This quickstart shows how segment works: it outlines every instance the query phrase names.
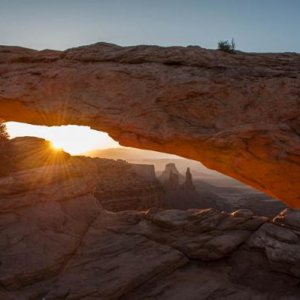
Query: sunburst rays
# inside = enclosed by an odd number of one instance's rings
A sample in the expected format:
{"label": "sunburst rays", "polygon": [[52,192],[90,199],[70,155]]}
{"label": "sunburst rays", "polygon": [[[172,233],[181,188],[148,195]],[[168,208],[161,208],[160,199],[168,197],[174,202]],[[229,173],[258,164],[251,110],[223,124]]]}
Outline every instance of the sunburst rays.
{"label": "sunburst rays", "polygon": [[12,137],[23,136],[34,136],[43,138],[52,141],[54,148],[61,148],[65,151],[73,155],[77,155],[83,153],[96,149],[119,147],[118,143],[113,140],[105,133],[92,130],[88,127],[80,126],[62,126],[58,127],[36,126],[25,124],[13,122],[8,122],[7,125],[8,131]]}

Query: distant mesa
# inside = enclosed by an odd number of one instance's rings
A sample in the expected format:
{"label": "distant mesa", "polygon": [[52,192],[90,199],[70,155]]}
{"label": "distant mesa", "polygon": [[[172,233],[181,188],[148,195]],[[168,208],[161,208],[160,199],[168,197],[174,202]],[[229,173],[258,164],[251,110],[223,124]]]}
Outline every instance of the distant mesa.
{"label": "distant mesa", "polygon": [[159,180],[164,183],[169,181],[171,177],[174,178],[176,177],[174,176],[178,176],[178,185],[180,182],[180,184],[184,182],[185,179],[183,175],[179,173],[179,172],[175,164],[176,163],[169,163],[167,164],[166,164],[165,168],[161,175],[159,176]]}
{"label": "distant mesa", "polygon": [[195,187],[193,181],[192,175],[189,167],[187,168],[185,177],[179,172],[175,164],[176,163],[170,163],[166,164],[165,169],[159,177],[159,179],[162,183],[166,189],[171,190],[181,189],[190,190],[195,190]]}
{"label": "distant mesa", "polygon": [[169,176],[168,180],[165,181],[164,184],[166,188],[174,190],[179,188],[180,184],[179,186],[179,175],[175,173],[171,170],[169,174]]}
{"label": "distant mesa", "polygon": [[122,159],[131,162],[139,161],[144,160],[151,160],[155,159],[157,160],[169,158],[178,158],[174,155],[171,155],[154,151],[144,150],[134,148],[126,147],[118,147],[114,148],[110,148],[93,150],[84,153],[84,155],[92,157],[99,157],[111,159]]}
{"label": "distant mesa", "polygon": [[182,187],[188,190],[195,190],[195,187],[193,181],[193,179],[189,166],[186,171],[185,183],[181,186],[184,186]]}

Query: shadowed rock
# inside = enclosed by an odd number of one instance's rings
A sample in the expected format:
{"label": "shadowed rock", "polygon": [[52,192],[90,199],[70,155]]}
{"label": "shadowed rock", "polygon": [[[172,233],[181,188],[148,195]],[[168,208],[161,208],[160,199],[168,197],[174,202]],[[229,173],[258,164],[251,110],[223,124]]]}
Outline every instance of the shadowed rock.
{"label": "shadowed rock", "polygon": [[[91,193],[96,184],[108,185],[114,176],[105,178],[105,173],[119,174],[120,170],[131,168],[126,162],[66,156],[62,152],[63,159],[45,162],[45,156],[48,151],[46,141],[29,139],[28,148],[23,138],[21,145],[29,151],[35,141],[37,154],[30,159],[24,159],[26,151],[17,156],[26,168],[14,169],[9,175],[0,177],[0,299],[12,300],[71,299],[101,299],[105,300],[132,299],[294,299],[300,298],[299,211],[285,210],[271,221],[264,217],[256,217],[249,209],[241,209],[231,213],[210,209],[164,210],[155,208],[148,211],[127,211],[115,213],[105,211],[98,200]],[[112,191],[117,183],[112,182]],[[110,197],[108,189],[105,197]]]}
{"label": "shadowed rock", "polygon": [[183,183],[183,188],[187,189],[188,190],[195,190],[195,185],[194,187],[192,175],[190,171],[190,170],[189,166],[186,171],[186,175],[184,185]]}

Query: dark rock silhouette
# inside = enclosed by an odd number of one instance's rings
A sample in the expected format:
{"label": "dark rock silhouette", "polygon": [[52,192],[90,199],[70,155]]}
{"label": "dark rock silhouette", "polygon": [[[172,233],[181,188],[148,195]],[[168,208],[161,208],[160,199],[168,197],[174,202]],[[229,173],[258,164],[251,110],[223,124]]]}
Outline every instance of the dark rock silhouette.
{"label": "dark rock silhouette", "polygon": [[173,170],[171,170],[169,174],[169,179],[166,183],[166,187],[172,190],[175,190],[179,188],[179,174],[173,172]]}
{"label": "dark rock silhouette", "polygon": [[184,184],[181,186],[185,189],[190,190],[195,190],[195,186],[194,185],[192,176],[189,166],[186,171],[186,175]]}
{"label": "dark rock silhouette", "polygon": [[[176,168],[176,164],[174,163],[169,163],[165,165],[165,168],[161,175],[160,174],[159,179],[162,183],[169,182],[172,176],[177,176],[178,178],[178,185],[184,182],[185,179],[183,175],[179,173],[178,169]],[[171,172],[173,175],[171,176]]]}
{"label": "dark rock silhouette", "polygon": [[194,187],[192,175],[189,167],[187,168],[185,177],[181,174],[180,173],[177,168],[175,163],[169,163],[165,165],[165,169],[160,176],[159,179],[163,184],[164,187],[168,190],[174,190],[183,189],[192,191],[195,190],[195,185]]}
{"label": "dark rock silhouette", "polygon": [[[212,207],[217,209],[226,210],[226,207],[223,202],[224,199],[206,189],[201,187],[199,192],[195,187],[190,169],[191,168],[187,168],[185,177],[178,171],[175,163],[167,163],[163,172],[159,177],[160,182],[161,181],[165,191],[163,205],[164,209],[182,209],[184,210],[194,208],[212,208]],[[170,176],[166,179],[167,175]]]}
{"label": "dark rock silhouette", "polygon": [[180,173],[177,168],[175,163],[167,163],[164,170],[162,173],[159,177],[159,179],[168,190],[176,190],[180,188],[182,188],[188,190],[195,190],[195,188],[193,182],[192,174],[191,173],[190,168],[187,168],[185,177],[181,174]]}
{"label": "dark rock silhouette", "polygon": [[154,171],[154,167],[150,165],[146,165],[130,164],[125,162],[113,165],[113,164],[108,165],[107,168],[103,168],[103,163],[100,158],[98,173],[101,179],[98,181],[94,195],[100,202],[104,208],[110,211],[137,210],[143,210],[155,207],[162,207],[163,203],[164,191],[162,185],[157,179]]}

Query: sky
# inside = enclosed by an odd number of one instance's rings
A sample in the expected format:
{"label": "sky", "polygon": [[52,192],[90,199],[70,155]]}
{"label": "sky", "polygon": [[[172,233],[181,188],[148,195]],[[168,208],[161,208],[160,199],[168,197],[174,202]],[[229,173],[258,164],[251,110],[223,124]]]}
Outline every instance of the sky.
{"label": "sky", "polygon": [[52,146],[57,149],[62,149],[73,155],[81,154],[93,149],[100,149],[120,147],[118,143],[109,137],[107,133],[95,131],[86,126],[60,126],[62,127],[55,126],[51,127],[43,126],[36,126],[28,124],[24,124],[15,122],[9,122],[6,124],[9,133],[12,138],[19,136],[34,136],[38,137],[43,138],[52,142]]}
{"label": "sky", "polygon": [[[154,44],[163,46],[178,45],[199,45],[206,48],[216,49],[218,41],[234,39],[238,50],[253,52],[300,52],[300,0],[50,0],[0,0],[0,45],[14,45],[37,49],[54,49],[63,50],[68,48],[102,41],[121,45]],[[9,123],[8,128],[11,136],[30,135],[39,136],[51,139],[58,147],[71,148],[79,150],[78,141],[78,128],[74,127],[60,128],[42,128],[24,124]],[[84,127],[81,132],[83,139],[90,148],[116,147],[118,145],[103,133],[92,131]]]}
{"label": "sky", "polygon": [[300,52],[300,40],[299,36],[300,20],[300,0],[294,0],[50,0],[0,0],[0,44],[15,45],[38,49],[63,49],[102,41],[114,43],[121,45],[156,44],[165,46],[172,45],[198,45],[208,48],[216,48],[218,41],[235,38],[237,47],[243,51],[272,52],[293,51]]}

